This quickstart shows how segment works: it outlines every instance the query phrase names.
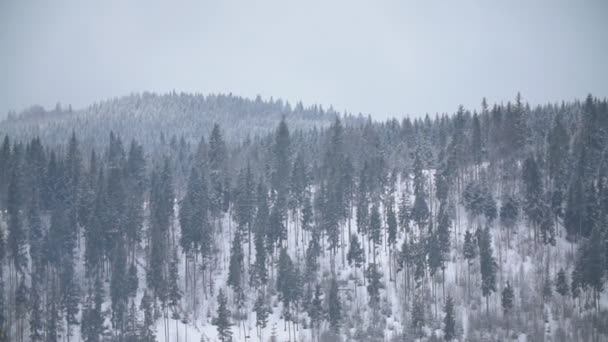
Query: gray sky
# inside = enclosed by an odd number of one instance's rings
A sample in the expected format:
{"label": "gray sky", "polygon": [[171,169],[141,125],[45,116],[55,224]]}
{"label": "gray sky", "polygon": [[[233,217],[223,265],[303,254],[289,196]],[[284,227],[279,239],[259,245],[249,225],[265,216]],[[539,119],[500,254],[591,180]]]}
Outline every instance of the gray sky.
{"label": "gray sky", "polygon": [[0,0],[0,115],[35,104],[52,107],[57,101],[80,108],[102,99],[143,91],[231,92],[245,96],[279,97],[294,102],[333,104],[336,109],[367,113],[379,118],[440,112],[453,112],[459,104],[477,109],[483,95],[491,102],[512,99],[518,90],[532,104],[584,97],[589,92],[601,97],[608,96],[608,1],[599,0],[481,1],[397,1],[321,0],[227,1],[29,0]]}

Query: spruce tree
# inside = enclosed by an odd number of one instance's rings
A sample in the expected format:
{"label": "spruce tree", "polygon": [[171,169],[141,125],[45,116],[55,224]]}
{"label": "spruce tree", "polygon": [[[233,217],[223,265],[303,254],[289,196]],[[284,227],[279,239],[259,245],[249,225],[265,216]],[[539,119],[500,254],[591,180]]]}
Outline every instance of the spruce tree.
{"label": "spruce tree", "polygon": [[263,292],[260,291],[255,302],[254,307],[254,311],[256,314],[256,328],[258,329],[260,338],[261,340],[261,334],[262,330],[266,328],[268,322],[268,318],[270,311],[266,305],[266,301]]}
{"label": "spruce tree", "polygon": [[370,305],[374,308],[376,308],[380,301],[380,292],[379,294],[380,289],[385,288],[381,281],[382,275],[378,269],[377,265],[373,263],[369,263],[366,275],[368,282],[367,288]]}
{"label": "spruce tree", "polygon": [[424,304],[422,300],[418,294],[414,298],[411,316],[412,327],[414,328],[418,337],[423,337],[423,328],[425,324],[425,319]]}
{"label": "spruce tree", "polygon": [[399,205],[399,222],[401,230],[407,233],[409,233],[410,228],[409,224],[410,216],[410,205],[408,195],[406,192],[403,192],[401,198]]}
{"label": "spruce tree", "polygon": [[456,332],[455,330],[456,326],[454,309],[454,305],[452,297],[448,295],[445,305],[444,310],[445,315],[443,320],[444,324],[444,341],[451,341],[455,338]]}
{"label": "spruce tree", "polygon": [[154,315],[154,307],[153,298],[149,295],[147,291],[144,291],[139,309],[143,311],[144,317],[143,323],[141,326],[140,338],[141,338],[143,342],[152,342],[156,341],[154,326],[155,322]]}
{"label": "spruce tree", "polygon": [[563,268],[560,268],[560,269],[557,274],[555,286],[556,288],[556,292],[560,294],[563,297],[569,294],[570,290],[569,289],[568,282],[566,276],[566,274]]}
{"label": "spruce tree", "polygon": [[491,237],[488,226],[481,233],[479,238],[480,256],[480,266],[482,282],[481,287],[483,296],[486,297],[486,310],[489,314],[489,296],[496,291],[496,270],[497,266],[493,254]]}
{"label": "spruce tree", "polygon": [[502,294],[501,302],[503,310],[504,315],[507,319],[507,331],[509,328],[508,329],[509,321],[509,316],[514,304],[514,292],[509,282],[507,282],[507,286],[503,289]]}
{"label": "spruce tree", "polygon": [[382,233],[382,225],[380,213],[378,205],[373,205],[371,212],[369,228],[370,232],[370,238],[373,245],[373,258],[374,264],[376,259],[376,248],[380,245],[381,241]]}
{"label": "spruce tree", "polygon": [[342,311],[340,297],[338,291],[338,287],[336,279],[332,278],[330,285],[329,293],[328,298],[328,310],[327,308],[328,315],[328,319],[330,326],[333,331],[337,333],[340,329],[342,318]]}
{"label": "spruce tree", "polygon": [[347,258],[349,265],[353,265],[357,268],[361,267],[364,261],[364,251],[362,248],[358,238],[356,234],[352,234],[350,238],[349,249],[347,254]]}
{"label": "spruce tree", "polygon": [[316,284],[315,289],[314,296],[310,305],[308,309],[308,314],[310,318],[312,330],[319,332],[321,323],[323,319],[324,313],[322,303],[322,295],[321,286],[318,284]]}
{"label": "spruce tree", "polygon": [[388,244],[392,247],[396,241],[397,237],[397,221],[395,213],[391,205],[387,210],[387,235]]}
{"label": "spruce tree", "polygon": [[217,327],[219,338],[222,342],[227,342],[231,340],[232,336],[232,331],[229,329],[232,325],[230,321],[230,312],[227,306],[227,300],[224,294],[222,289],[220,289],[217,298],[218,305],[217,312],[217,316],[214,318],[212,323]]}

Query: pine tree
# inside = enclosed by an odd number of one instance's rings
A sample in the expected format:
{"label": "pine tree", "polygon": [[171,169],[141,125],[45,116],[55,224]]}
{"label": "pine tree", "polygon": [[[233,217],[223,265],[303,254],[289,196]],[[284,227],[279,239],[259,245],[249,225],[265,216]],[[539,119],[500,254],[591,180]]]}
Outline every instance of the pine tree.
{"label": "pine tree", "polygon": [[180,289],[178,284],[179,276],[178,268],[179,260],[177,252],[177,248],[174,248],[169,266],[168,279],[169,286],[168,291],[169,306],[173,309],[173,319],[179,319],[178,308],[179,310],[180,301],[182,297],[182,293]]}
{"label": "pine tree", "polygon": [[368,230],[369,222],[369,204],[367,179],[366,172],[367,162],[364,167],[360,171],[357,195],[356,202],[357,200],[356,217],[357,227],[357,231],[362,234],[367,234]]}
{"label": "pine tree", "polygon": [[509,282],[507,282],[507,286],[503,289],[502,294],[501,302],[504,314],[504,315],[507,319],[507,331],[509,328],[508,329],[509,320],[509,315],[512,309],[513,309],[514,301],[514,292]]}
{"label": "pine tree", "polygon": [[209,149],[208,153],[209,167],[210,191],[210,210],[213,217],[218,218],[222,210],[224,195],[223,180],[225,169],[225,165],[227,157],[227,148],[220,126],[216,123],[213,128],[209,140]]}
{"label": "pine tree", "polygon": [[452,297],[448,295],[445,305],[444,310],[445,315],[444,320],[444,341],[452,341],[455,337],[456,334],[455,327],[456,324],[454,314],[454,305]]}
{"label": "pine tree", "polygon": [[333,331],[337,333],[340,329],[342,317],[342,311],[340,297],[338,291],[338,287],[337,282],[334,277],[331,282],[329,291],[328,300],[328,310],[327,308],[328,315],[328,319],[330,326]]}
{"label": "pine tree", "polygon": [[268,277],[268,273],[266,265],[267,250],[266,243],[266,227],[268,223],[268,212],[267,191],[263,184],[259,183],[257,191],[257,208],[254,228],[255,236],[254,234],[255,252],[255,261],[251,271],[251,283],[255,286],[263,285],[267,283]]}
{"label": "pine tree", "polygon": [[471,149],[474,165],[478,166],[481,164],[483,147],[482,148],[481,130],[479,116],[475,113],[473,116],[472,128],[473,127],[472,133],[471,144]]}
{"label": "pine tree", "polygon": [[489,296],[496,291],[496,270],[497,266],[493,254],[491,243],[491,237],[488,226],[481,233],[479,238],[480,256],[480,264],[482,283],[482,293],[484,297],[486,297],[486,310],[489,314]]}
{"label": "pine tree", "polygon": [[288,253],[286,248],[282,248],[279,257],[277,275],[277,290],[279,293],[279,300],[281,300],[283,304],[283,309],[285,312],[286,321],[289,320],[291,305],[295,298],[295,292],[297,287],[296,282],[297,284],[296,274],[294,269],[294,265]]}
{"label": "pine tree", "polygon": [[396,241],[397,237],[397,221],[395,213],[391,205],[387,210],[387,233],[388,244],[392,247]]}
{"label": "pine tree", "polygon": [[364,261],[364,251],[362,248],[358,238],[356,234],[352,234],[350,238],[349,249],[347,256],[348,264],[352,266],[353,264],[357,268],[361,267]]}
{"label": "pine tree", "polygon": [[552,282],[551,279],[548,274],[545,274],[542,295],[543,293],[543,300],[546,302],[550,301],[551,298],[553,294],[552,286]]}
{"label": "pine tree", "polygon": [[[31,310],[30,317],[30,340],[33,342],[40,342],[44,340],[43,310],[42,305],[43,304],[42,293],[43,288],[41,286],[42,274],[32,274],[32,285],[30,295]],[[4,296],[1,293],[0,296]],[[1,335],[0,340],[2,340]]]}
{"label": "pine tree", "polygon": [[222,289],[220,289],[218,294],[217,301],[218,303],[217,316],[214,318],[212,323],[217,327],[219,338],[222,342],[226,342],[231,340],[232,336],[232,332],[230,329],[231,325],[230,318],[230,312],[227,306],[227,300],[224,294]]}
{"label": "pine tree", "polygon": [[467,286],[470,287],[470,268],[474,260],[477,256],[477,245],[472,234],[468,229],[465,233],[464,241],[463,250],[464,257],[467,262]]}
{"label": "pine tree", "polygon": [[416,333],[419,337],[423,336],[423,328],[425,324],[424,304],[421,298],[417,294],[414,298],[411,317],[412,323],[413,328],[415,329]]}
{"label": "pine tree", "polygon": [[95,280],[94,288],[89,290],[89,293],[82,312],[81,335],[86,342],[98,342],[102,340],[102,336],[105,331],[104,320],[105,318],[102,309],[102,305],[104,301],[104,296],[103,283],[100,276],[97,276]]}
{"label": "pine tree", "polygon": [[371,306],[376,308],[380,301],[380,297],[379,290],[385,288],[381,281],[382,275],[378,269],[377,265],[373,263],[369,263],[366,275],[368,282],[367,288],[369,300]]}
{"label": "pine tree", "polygon": [[382,225],[380,212],[377,204],[372,207],[369,226],[370,232],[370,238],[373,244],[373,259],[375,264],[376,256],[376,249],[381,243]]}
{"label": "pine tree", "polygon": [[534,239],[537,240],[537,235],[536,230],[538,225],[541,223],[543,215],[542,206],[542,197],[543,193],[542,178],[538,165],[534,157],[530,156],[524,161],[522,168],[522,177],[524,185],[524,212],[533,226],[535,235]]}
{"label": "pine tree", "polygon": [[244,258],[242,249],[240,233],[236,232],[233,239],[232,243],[227,284],[232,287],[234,292],[237,293],[242,290],[242,278],[244,270],[243,261]]}
{"label": "pine tree", "polygon": [[566,274],[563,268],[560,268],[560,269],[557,274],[555,286],[556,288],[556,292],[560,294],[563,297],[569,294],[570,290],[569,289],[568,282],[566,276]]}
{"label": "pine tree", "polygon": [[156,341],[154,326],[155,322],[154,317],[154,307],[153,298],[149,295],[147,291],[145,291],[141,300],[140,309],[144,314],[144,320],[141,329],[140,336],[143,342],[152,342]]}
{"label": "pine tree", "polygon": [[410,207],[408,195],[406,192],[403,192],[399,206],[399,222],[401,230],[407,232],[405,233],[409,233],[410,227],[409,228],[410,212]]}
{"label": "pine tree", "polygon": [[22,209],[24,199],[23,198],[22,180],[15,169],[11,176],[8,188],[8,201],[7,205],[8,223],[8,246],[10,254],[12,258],[15,269],[18,273],[24,272],[27,265],[27,252],[26,248],[27,242],[27,233],[23,224]]}
{"label": "pine tree", "polygon": [[[272,188],[275,194],[281,194],[281,196],[286,196],[286,194],[291,165],[290,164],[291,147],[290,142],[290,133],[284,116],[280,122],[275,134],[273,148],[272,146],[273,162],[271,176],[271,182]],[[282,211],[285,208],[281,208]]]}
{"label": "pine tree", "polygon": [[515,225],[517,220],[519,207],[517,200],[511,195],[507,195],[502,199],[502,204],[500,210],[500,221],[503,227],[507,229],[508,236],[507,243],[510,244],[510,237],[511,231]]}
{"label": "pine tree", "polygon": [[594,308],[599,312],[599,300],[600,294],[603,290],[604,277],[605,271],[605,254],[602,249],[603,243],[602,234],[599,225],[597,225],[592,230],[590,238],[581,243],[578,250],[575,267],[580,277],[579,280],[582,288],[589,286],[593,291]]}
{"label": "pine tree", "polygon": [[259,291],[256,301],[254,305],[254,311],[256,314],[256,328],[258,328],[260,340],[261,336],[262,330],[266,328],[270,311],[266,305],[266,301],[263,292]]}

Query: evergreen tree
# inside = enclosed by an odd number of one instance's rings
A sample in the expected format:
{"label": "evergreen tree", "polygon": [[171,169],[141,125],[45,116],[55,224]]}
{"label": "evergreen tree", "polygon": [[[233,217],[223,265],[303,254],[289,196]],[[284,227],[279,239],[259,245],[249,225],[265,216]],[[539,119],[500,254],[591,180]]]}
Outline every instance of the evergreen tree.
{"label": "evergreen tree", "polygon": [[242,280],[244,269],[243,261],[244,259],[242,248],[240,233],[236,232],[233,239],[232,243],[227,284],[231,287],[235,293],[240,293],[243,289]]}
{"label": "evergreen tree", "polygon": [[605,254],[602,249],[603,243],[602,234],[598,225],[592,229],[590,238],[584,241],[579,247],[576,260],[575,268],[578,272],[580,283],[582,288],[589,286],[593,291],[594,308],[599,312],[599,300],[600,294],[603,290],[606,259],[605,261]]}
{"label": "evergreen tree", "polygon": [[331,328],[334,332],[338,332],[340,328],[341,324],[342,316],[342,311],[337,282],[334,277],[331,282],[329,291],[328,300],[328,320]]}
{"label": "evergreen tree", "polygon": [[370,232],[370,238],[373,244],[373,259],[375,264],[376,256],[376,248],[381,244],[382,226],[381,218],[379,209],[377,204],[372,207],[369,226]]}
{"label": "evergreen tree", "polygon": [[502,204],[500,210],[500,221],[503,227],[505,227],[509,233],[515,225],[517,220],[519,207],[517,200],[513,196],[507,195],[502,199]]}
{"label": "evergreen tree", "polygon": [[392,247],[396,241],[397,237],[397,221],[395,213],[392,207],[393,206],[389,206],[387,210],[387,236],[388,244]]}
{"label": "evergreen tree", "polygon": [[308,314],[310,318],[311,322],[311,326],[313,330],[315,329],[319,332],[321,322],[323,319],[324,311],[322,305],[322,300],[321,296],[322,296],[321,286],[318,284],[316,284],[315,289],[314,296],[310,305],[308,309]]}
{"label": "evergreen tree", "polygon": [[98,342],[102,340],[102,337],[105,331],[104,320],[105,318],[102,309],[102,305],[104,301],[104,296],[103,283],[100,276],[97,276],[95,280],[94,288],[90,289],[82,313],[81,335],[86,342]]}
{"label": "evergreen tree", "polygon": [[418,295],[414,297],[411,318],[413,327],[416,331],[416,333],[419,337],[423,337],[423,332],[422,328],[423,328],[425,324],[425,320],[424,305],[423,301]]}
{"label": "evergreen tree", "polygon": [[266,265],[267,249],[265,242],[266,242],[266,227],[268,223],[268,211],[267,192],[263,184],[259,184],[257,191],[257,208],[255,222],[255,233],[254,237],[255,249],[255,261],[251,271],[251,276],[252,284],[256,287],[267,283],[268,277],[268,273]]}
{"label": "evergreen tree", "polygon": [[406,192],[403,192],[399,206],[399,222],[401,230],[407,232],[405,233],[409,233],[410,207],[408,195]]}
{"label": "evergreen tree", "polygon": [[155,321],[154,318],[154,307],[153,298],[149,295],[147,291],[145,291],[141,300],[140,309],[144,314],[144,319],[141,328],[140,336],[143,342],[152,342],[156,341],[154,326]]}
{"label": "evergreen tree", "polygon": [[367,270],[366,276],[368,280],[367,288],[370,305],[375,308],[379,304],[380,300],[380,296],[379,291],[384,288],[384,286],[381,281],[382,275],[378,269],[377,265],[373,263],[370,263]]}
{"label": "evergreen tree", "polygon": [[557,274],[555,286],[556,288],[556,292],[560,294],[563,297],[569,294],[570,290],[569,289],[568,282],[566,276],[566,274],[563,268],[560,268],[560,269]]}
{"label": "evergreen tree", "polygon": [[256,314],[256,326],[259,332],[261,338],[261,331],[266,328],[268,322],[268,318],[270,311],[265,302],[266,302],[263,293],[260,291],[258,294],[256,301],[254,305],[254,311]]}
{"label": "evergreen tree", "polygon": [[8,189],[8,201],[7,205],[8,223],[8,247],[15,269],[19,273],[24,272],[27,265],[27,233],[24,226],[22,214],[23,200],[22,180],[15,169],[10,178]]}
{"label": "evergreen tree", "polygon": [[274,137],[274,143],[272,152],[273,156],[273,162],[271,176],[271,182],[272,188],[275,194],[281,194],[281,196],[286,196],[286,193],[290,171],[290,154],[291,156],[290,133],[284,116],[280,122]]}
{"label": "evergreen tree", "polygon": [[463,255],[467,263],[467,287],[470,283],[470,268],[474,260],[477,256],[477,245],[472,234],[468,229],[465,233],[463,248]]}
{"label": "evergreen tree", "polygon": [[455,316],[454,309],[454,305],[452,297],[448,295],[445,305],[444,310],[445,316],[443,321],[444,323],[444,341],[451,341],[455,338],[456,334],[455,327],[456,324],[454,314]]}
{"label": "evergreen tree", "polygon": [[349,265],[353,265],[357,268],[361,267],[364,261],[364,251],[362,248],[358,238],[356,234],[352,234],[350,238],[349,249],[347,254],[347,258]]}
{"label": "evergreen tree", "polygon": [[222,211],[224,199],[224,187],[225,165],[227,157],[227,148],[220,126],[216,123],[213,128],[209,140],[209,147],[208,156],[210,188],[209,195],[210,212],[214,218],[218,218]]}
{"label": "evergreen tree", "polygon": [[497,266],[493,254],[491,243],[491,237],[488,226],[481,233],[479,238],[480,258],[480,264],[482,283],[481,287],[483,296],[486,297],[486,308],[489,314],[489,296],[496,291],[496,270]]}
{"label": "evergreen tree", "polygon": [[227,300],[224,294],[222,289],[220,289],[218,294],[217,301],[218,303],[217,316],[214,318],[212,323],[216,326],[218,331],[219,339],[223,342],[231,341],[232,335],[232,331],[229,329],[232,325],[230,321],[230,312],[227,306]]}
{"label": "evergreen tree", "polygon": [[[514,292],[509,282],[507,282],[507,286],[503,289],[502,294],[501,302],[503,310],[504,316],[507,317],[507,324],[509,324],[509,315],[512,309],[513,309],[514,301]],[[507,325],[507,329],[508,331],[508,327]]]}

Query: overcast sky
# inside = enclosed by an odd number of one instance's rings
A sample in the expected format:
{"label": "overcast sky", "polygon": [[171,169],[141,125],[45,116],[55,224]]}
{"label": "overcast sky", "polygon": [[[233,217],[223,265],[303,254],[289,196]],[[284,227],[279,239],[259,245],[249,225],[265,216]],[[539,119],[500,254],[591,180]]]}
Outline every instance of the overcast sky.
{"label": "overcast sky", "polygon": [[484,95],[491,102],[513,99],[518,90],[532,104],[581,98],[590,92],[600,97],[608,96],[608,1],[599,0],[485,1],[392,1],[326,0],[226,1],[30,0],[0,0],[0,115],[12,109],[19,111],[33,104],[51,107],[57,102],[80,108],[102,99],[144,91],[166,92],[170,90],[207,93],[228,92],[245,96],[279,97],[294,103],[300,99],[306,104],[316,103],[355,113],[368,113],[378,118],[454,111],[459,104],[476,109]]}

